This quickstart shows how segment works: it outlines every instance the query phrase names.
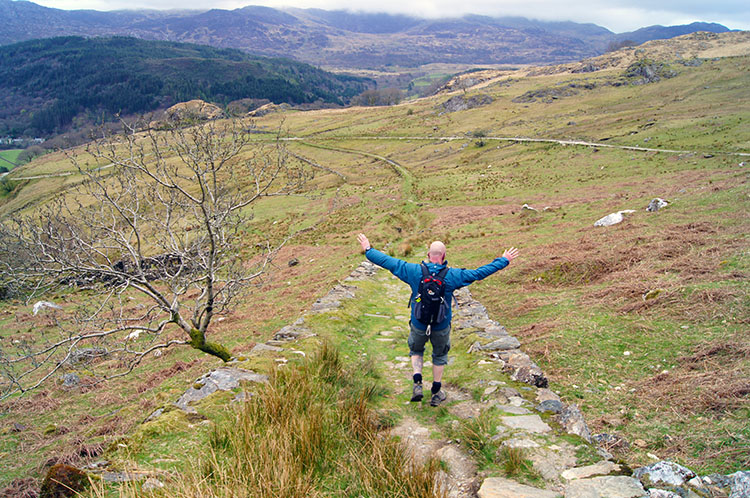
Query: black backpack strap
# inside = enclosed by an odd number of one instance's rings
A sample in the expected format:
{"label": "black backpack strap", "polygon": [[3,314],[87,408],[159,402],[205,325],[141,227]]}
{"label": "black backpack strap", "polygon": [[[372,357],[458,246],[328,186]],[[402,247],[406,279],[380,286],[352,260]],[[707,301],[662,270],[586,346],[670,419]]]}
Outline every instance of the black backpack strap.
{"label": "black backpack strap", "polygon": [[421,262],[420,266],[422,271],[422,280],[430,275],[429,270],[427,266],[424,262]]}
{"label": "black backpack strap", "polygon": [[440,270],[440,272],[435,276],[438,278],[442,281],[443,281],[444,283],[445,277],[449,268],[447,266]]}

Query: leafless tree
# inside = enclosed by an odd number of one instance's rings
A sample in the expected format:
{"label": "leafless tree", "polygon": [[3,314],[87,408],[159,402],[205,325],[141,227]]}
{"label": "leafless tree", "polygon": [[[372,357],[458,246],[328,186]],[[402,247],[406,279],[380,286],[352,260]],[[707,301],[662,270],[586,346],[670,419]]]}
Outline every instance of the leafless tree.
{"label": "leafless tree", "polygon": [[12,216],[0,223],[0,265],[5,287],[22,292],[29,303],[50,295],[66,303],[63,310],[45,310],[48,325],[12,340],[0,339],[0,368],[3,374],[0,399],[32,389],[70,368],[84,368],[93,383],[130,373],[146,355],[177,345],[187,345],[228,362],[231,354],[225,347],[208,339],[209,326],[217,315],[228,312],[239,295],[263,282],[271,260],[286,239],[271,242],[253,225],[252,205],[265,196],[298,194],[312,175],[311,165],[290,157],[280,141],[264,145],[252,144],[253,130],[239,120],[212,122],[158,132],[127,124],[123,134],[102,137],[88,145],[86,154],[70,157],[84,180],[77,186],[29,214]]}

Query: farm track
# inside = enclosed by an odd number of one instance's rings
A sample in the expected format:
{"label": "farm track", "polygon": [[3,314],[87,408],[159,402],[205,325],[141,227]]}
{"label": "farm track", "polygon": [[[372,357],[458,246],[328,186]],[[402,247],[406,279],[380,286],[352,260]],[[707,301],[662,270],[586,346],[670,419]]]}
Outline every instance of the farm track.
{"label": "farm track", "polygon": [[[447,141],[472,140],[474,137],[460,136],[331,136],[327,137],[285,137],[277,140],[288,142],[296,142],[306,146],[313,147],[374,158],[385,162],[391,166],[397,174],[407,181],[412,179],[411,174],[402,166],[394,160],[375,154],[356,150],[311,143],[310,140],[335,141],[340,140],[375,141],[385,141],[389,140],[406,141],[412,140],[419,141]],[[645,147],[607,144],[580,140],[564,140],[540,138],[486,136],[481,139],[517,143],[545,143],[566,146],[592,147],[625,150],[631,151],[676,154],[708,154],[741,157],[750,157],[750,152],[709,151],[651,148]],[[76,173],[72,171],[50,174],[8,178],[14,180],[30,180],[70,176]],[[98,171],[113,167],[113,163],[93,170]],[[331,170],[332,173],[343,176],[339,173]],[[8,172],[0,177],[9,176]],[[259,142],[267,140],[255,140]]]}

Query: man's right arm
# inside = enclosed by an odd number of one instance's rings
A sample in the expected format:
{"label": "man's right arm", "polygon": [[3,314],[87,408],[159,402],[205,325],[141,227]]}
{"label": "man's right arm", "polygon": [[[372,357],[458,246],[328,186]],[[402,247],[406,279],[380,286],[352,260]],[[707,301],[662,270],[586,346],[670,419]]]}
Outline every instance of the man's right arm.
{"label": "man's right arm", "polygon": [[371,247],[368,238],[363,234],[359,234],[358,239],[365,253],[366,258],[371,262],[392,272],[396,277],[409,284],[409,274],[410,270],[416,271],[419,268],[409,268],[412,266],[416,267],[417,265],[400,260],[387,255]]}

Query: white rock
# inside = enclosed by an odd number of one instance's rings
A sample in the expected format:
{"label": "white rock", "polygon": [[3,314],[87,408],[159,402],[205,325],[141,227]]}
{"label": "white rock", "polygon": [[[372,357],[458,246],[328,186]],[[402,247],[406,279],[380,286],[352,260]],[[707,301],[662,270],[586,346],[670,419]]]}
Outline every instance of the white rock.
{"label": "white rock", "polygon": [[512,429],[517,429],[532,433],[546,433],[551,431],[551,427],[543,421],[539,415],[534,414],[532,415],[506,416],[501,418],[501,422]]}
{"label": "white rock", "polygon": [[627,214],[635,212],[634,210],[623,210],[615,213],[612,213],[596,221],[594,224],[595,227],[602,227],[611,226],[619,223],[624,220],[624,214]]}
{"label": "white rock", "polygon": [[620,470],[620,466],[610,461],[602,461],[595,464],[587,466],[569,469],[561,473],[561,476],[567,480],[572,480],[586,478],[599,475],[606,475]]}
{"label": "white rock", "polygon": [[511,480],[497,477],[485,479],[477,494],[478,498],[561,498],[561,494],[556,492],[523,485]]}
{"label": "white rock", "polygon": [[651,465],[639,468],[634,471],[633,476],[639,479],[642,483],[648,487],[657,487],[664,486],[671,487],[682,486],[689,480],[697,475],[691,470],[674,462],[666,461],[660,461]]}
{"label": "white rock", "polygon": [[565,498],[641,498],[646,496],[646,492],[640,482],[636,479],[625,476],[606,476],[587,479],[580,479],[572,481],[565,487]]}
{"label": "white rock", "polygon": [[51,302],[47,301],[37,301],[33,306],[33,315],[35,315],[44,308],[59,309],[57,310],[62,309],[62,307]]}
{"label": "white rock", "polygon": [[164,488],[165,484],[155,478],[149,478],[142,484],[142,491],[150,491],[159,489]]}
{"label": "white rock", "polygon": [[646,210],[650,212],[655,212],[664,207],[668,206],[668,202],[667,202],[660,198],[655,198],[650,201],[650,202],[647,207]]}

